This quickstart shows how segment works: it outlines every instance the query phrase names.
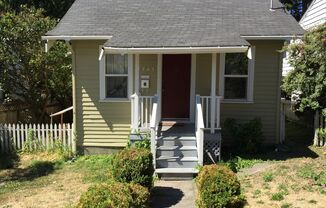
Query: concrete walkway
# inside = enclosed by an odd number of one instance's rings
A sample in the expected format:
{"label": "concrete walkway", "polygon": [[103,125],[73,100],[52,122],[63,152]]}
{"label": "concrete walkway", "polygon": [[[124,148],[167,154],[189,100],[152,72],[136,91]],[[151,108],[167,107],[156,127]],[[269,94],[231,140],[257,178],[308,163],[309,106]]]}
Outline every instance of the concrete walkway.
{"label": "concrete walkway", "polygon": [[165,181],[161,180],[155,182],[155,185],[152,191],[151,207],[154,208],[164,208],[168,207],[179,208],[194,208],[195,206],[195,186],[194,181],[190,180],[184,181]]}

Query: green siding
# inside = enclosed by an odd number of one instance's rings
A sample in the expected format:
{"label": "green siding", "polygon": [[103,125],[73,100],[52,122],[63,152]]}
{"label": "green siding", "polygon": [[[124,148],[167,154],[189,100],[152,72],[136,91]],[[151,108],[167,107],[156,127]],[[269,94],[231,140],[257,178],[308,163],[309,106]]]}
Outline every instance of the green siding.
{"label": "green siding", "polygon": [[111,146],[116,147],[125,146],[129,138],[131,114],[131,109],[130,102],[99,102],[99,63],[98,59],[99,53],[99,45],[103,44],[103,42],[95,41],[74,41],[73,45],[75,53],[76,73],[76,112],[77,126],[76,124],[78,142],[77,143],[78,146]]}
{"label": "green siding", "polygon": [[[140,76],[144,75],[148,75],[150,78],[150,83],[149,88],[146,88],[142,89],[140,85],[140,93],[145,96],[152,96],[156,94],[157,92],[157,55],[153,54],[153,55],[142,54],[144,55],[140,55],[139,59],[140,59],[139,63],[140,71]],[[141,81],[141,76],[140,79]]]}

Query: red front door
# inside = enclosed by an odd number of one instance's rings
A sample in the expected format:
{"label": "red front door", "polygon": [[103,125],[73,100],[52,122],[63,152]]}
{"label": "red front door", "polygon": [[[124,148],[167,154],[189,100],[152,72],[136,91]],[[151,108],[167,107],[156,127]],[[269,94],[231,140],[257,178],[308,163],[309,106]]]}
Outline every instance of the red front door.
{"label": "red front door", "polygon": [[163,61],[162,84],[162,118],[168,119],[189,118],[190,102],[190,87],[191,55],[185,54],[179,54],[177,55],[163,55]]}

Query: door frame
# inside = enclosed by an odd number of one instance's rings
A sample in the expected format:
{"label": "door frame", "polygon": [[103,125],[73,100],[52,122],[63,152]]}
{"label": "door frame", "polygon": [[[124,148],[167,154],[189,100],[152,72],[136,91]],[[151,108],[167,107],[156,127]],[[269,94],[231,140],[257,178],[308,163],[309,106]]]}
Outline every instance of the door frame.
{"label": "door frame", "polygon": [[[189,109],[189,122],[194,122],[195,118],[195,99],[196,79],[196,54],[191,54],[190,81],[190,90]],[[158,54],[157,57],[157,94],[159,98],[159,107],[158,111],[159,119],[160,121],[162,117],[162,81],[163,61],[163,54]]]}

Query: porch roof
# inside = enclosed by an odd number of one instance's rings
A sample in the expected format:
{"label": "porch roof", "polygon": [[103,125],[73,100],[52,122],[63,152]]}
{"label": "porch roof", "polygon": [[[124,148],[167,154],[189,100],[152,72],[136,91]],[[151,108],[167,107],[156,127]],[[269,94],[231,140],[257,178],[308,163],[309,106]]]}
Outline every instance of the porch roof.
{"label": "porch roof", "polygon": [[[300,35],[304,33],[303,29],[299,25],[292,16],[280,9],[274,11],[270,11],[269,4],[269,0],[230,0],[226,1],[218,0],[107,0],[76,0],[75,2],[57,26],[51,31],[47,33],[47,36],[69,37],[73,36],[84,37],[106,37],[113,36],[105,43],[105,47],[134,48],[177,47],[248,46],[249,44],[244,36],[276,36],[274,37]],[[279,7],[282,5],[276,0],[275,1],[274,7]]]}

